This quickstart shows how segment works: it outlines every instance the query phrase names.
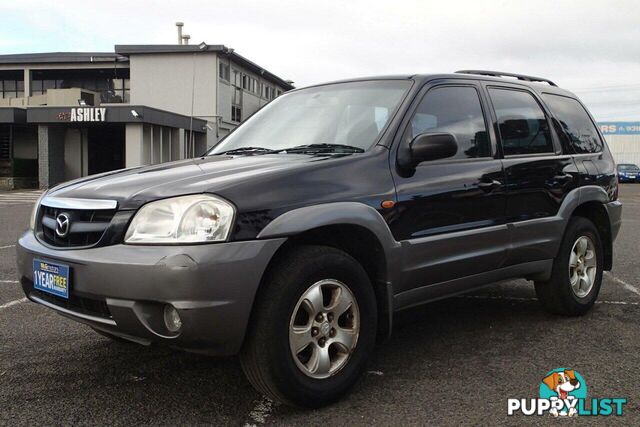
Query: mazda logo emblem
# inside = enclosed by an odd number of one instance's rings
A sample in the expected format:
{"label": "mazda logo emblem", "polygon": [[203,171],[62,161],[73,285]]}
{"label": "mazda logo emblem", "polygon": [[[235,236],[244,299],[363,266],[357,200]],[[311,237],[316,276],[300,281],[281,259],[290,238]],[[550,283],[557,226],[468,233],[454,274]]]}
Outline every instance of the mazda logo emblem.
{"label": "mazda logo emblem", "polygon": [[63,238],[67,236],[69,232],[70,228],[70,219],[66,214],[62,213],[56,217],[56,227],[55,231],[58,236]]}

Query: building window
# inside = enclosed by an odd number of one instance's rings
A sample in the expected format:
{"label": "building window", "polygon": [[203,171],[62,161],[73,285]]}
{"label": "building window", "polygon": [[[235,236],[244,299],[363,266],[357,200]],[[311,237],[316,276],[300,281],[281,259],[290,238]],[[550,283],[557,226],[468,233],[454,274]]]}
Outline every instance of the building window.
{"label": "building window", "polygon": [[9,71],[0,71],[0,98],[8,99],[9,98],[17,98],[24,97],[24,75],[23,71],[16,71],[13,70]]}
{"label": "building window", "polygon": [[0,80],[0,97],[5,99],[10,98],[19,98],[24,97],[24,80]]}
{"label": "building window", "polygon": [[241,122],[242,120],[242,114],[241,110],[242,110],[240,106],[234,106],[236,105],[232,106],[232,121],[237,122]]}
{"label": "building window", "polygon": [[240,71],[233,69],[232,68],[233,79],[232,84],[237,87],[241,87],[242,83],[242,75]]}
{"label": "building window", "polygon": [[248,75],[244,74],[242,76],[242,89],[248,91],[257,95],[261,95],[260,90],[260,86],[257,79]]}
{"label": "building window", "polygon": [[240,76],[240,72],[236,70],[233,70],[234,74],[233,83],[232,102],[232,108],[231,115],[232,121],[237,122],[242,121],[242,90],[240,86],[242,83]]}
{"label": "building window", "polygon": [[112,90],[115,96],[121,98],[123,103],[128,103],[130,99],[129,93],[130,93],[130,79],[112,79]]}
{"label": "building window", "polygon": [[47,90],[52,89],[79,88],[100,93],[101,102],[110,103],[128,103],[130,98],[130,80],[127,78],[103,79],[86,79],[68,79],[64,80],[44,79],[36,79],[32,80],[31,91],[33,96],[46,94]]}
{"label": "building window", "polygon": [[45,95],[48,89],[58,89],[79,88],[99,93],[101,102],[106,103],[129,103],[130,91],[129,69],[105,69],[101,70],[51,70],[33,71],[31,87],[31,96]]}
{"label": "building window", "polygon": [[266,85],[264,85],[264,88],[263,97],[269,100],[272,99],[273,99],[275,91],[274,88]]}
{"label": "building window", "polygon": [[220,78],[224,80],[229,81],[230,77],[230,69],[229,64],[220,62],[219,67],[219,72]]}

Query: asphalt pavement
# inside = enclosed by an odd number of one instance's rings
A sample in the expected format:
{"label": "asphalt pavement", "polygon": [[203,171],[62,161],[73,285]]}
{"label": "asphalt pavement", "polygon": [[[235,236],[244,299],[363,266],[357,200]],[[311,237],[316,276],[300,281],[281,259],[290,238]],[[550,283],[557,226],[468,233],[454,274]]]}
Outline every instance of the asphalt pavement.
{"label": "asphalt pavement", "polygon": [[[467,296],[445,299],[397,314],[394,335],[371,355],[367,372],[348,397],[327,408],[311,411],[276,405],[254,391],[244,377],[236,358],[213,358],[160,348],[113,342],[79,324],[25,300],[17,282],[14,241],[27,226],[34,197],[4,195],[0,198],[0,425],[48,425],[89,424],[93,425],[176,424],[256,425],[268,424],[329,425],[505,425],[570,423],[575,424],[614,423],[640,426],[640,268],[638,244],[640,240],[640,185],[629,184],[621,186],[624,222],[615,247],[613,272],[606,274],[598,303],[590,313],[577,319],[548,315],[538,306],[531,283],[521,280],[493,285]],[[587,383],[589,397],[625,397],[624,417],[583,417],[571,420],[556,420],[549,416],[537,417],[507,416],[507,398],[537,398],[540,381],[547,372],[560,366],[578,370]]]}

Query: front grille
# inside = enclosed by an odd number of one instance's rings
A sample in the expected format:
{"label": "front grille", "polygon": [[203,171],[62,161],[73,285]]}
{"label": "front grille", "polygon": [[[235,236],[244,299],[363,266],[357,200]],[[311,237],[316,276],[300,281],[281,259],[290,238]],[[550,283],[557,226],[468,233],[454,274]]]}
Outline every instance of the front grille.
{"label": "front grille", "polygon": [[68,299],[45,293],[38,290],[32,287],[29,294],[54,305],[74,312],[106,319],[111,319],[112,317],[108,307],[105,301],[101,299],[95,299],[70,295]]}
{"label": "front grille", "polygon": [[[107,229],[117,210],[88,210],[56,208],[42,205],[40,211],[39,217],[40,219],[42,238],[47,244],[60,247],[86,247],[96,245]],[[56,231],[57,223],[56,221],[62,213],[69,219],[69,226],[68,233],[61,237]]]}

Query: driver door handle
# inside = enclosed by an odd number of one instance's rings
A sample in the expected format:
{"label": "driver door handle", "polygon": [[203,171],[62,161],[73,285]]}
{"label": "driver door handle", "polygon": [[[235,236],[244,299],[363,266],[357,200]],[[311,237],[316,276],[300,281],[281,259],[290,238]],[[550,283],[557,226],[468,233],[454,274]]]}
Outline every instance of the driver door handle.
{"label": "driver door handle", "polygon": [[487,192],[499,187],[502,186],[502,182],[495,180],[481,180],[477,185],[479,188]]}
{"label": "driver door handle", "polygon": [[569,174],[561,174],[553,177],[554,180],[559,181],[566,181],[573,180],[573,175]]}

